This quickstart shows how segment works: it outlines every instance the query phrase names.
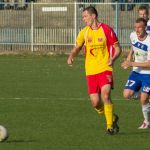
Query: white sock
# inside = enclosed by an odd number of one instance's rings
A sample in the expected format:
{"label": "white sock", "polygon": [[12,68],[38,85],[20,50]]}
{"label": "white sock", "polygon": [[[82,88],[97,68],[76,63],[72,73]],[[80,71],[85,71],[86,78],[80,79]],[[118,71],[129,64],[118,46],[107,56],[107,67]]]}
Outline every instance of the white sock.
{"label": "white sock", "polygon": [[150,103],[145,104],[147,105],[142,105],[142,110],[145,121],[149,126],[150,124]]}

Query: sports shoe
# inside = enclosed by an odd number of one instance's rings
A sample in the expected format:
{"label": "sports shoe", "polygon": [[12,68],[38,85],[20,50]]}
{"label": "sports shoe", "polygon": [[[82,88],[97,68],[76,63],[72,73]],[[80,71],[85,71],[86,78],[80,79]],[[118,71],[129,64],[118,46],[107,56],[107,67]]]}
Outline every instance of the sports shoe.
{"label": "sports shoe", "polygon": [[115,113],[113,116],[113,126],[114,134],[117,134],[119,132],[119,128],[118,124],[119,118]]}
{"label": "sports shoe", "polygon": [[149,125],[144,121],[140,127],[137,129],[146,129],[150,128],[150,125]]}
{"label": "sports shoe", "polygon": [[119,118],[115,113],[113,116],[113,127],[112,128],[108,128],[107,130],[107,134],[112,135],[117,134],[119,132],[119,128],[118,124]]}
{"label": "sports shoe", "polygon": [[114,135],[114,129],[112,128],[108,128],[110,129],[107,129],[106,133],[110,135]]}
{"label": "sports shoe", "polygon": [[133,100],[138,100],[140,97],[140,93],[139,92],[135,92],[133,96],[132,95],[130,99]]}

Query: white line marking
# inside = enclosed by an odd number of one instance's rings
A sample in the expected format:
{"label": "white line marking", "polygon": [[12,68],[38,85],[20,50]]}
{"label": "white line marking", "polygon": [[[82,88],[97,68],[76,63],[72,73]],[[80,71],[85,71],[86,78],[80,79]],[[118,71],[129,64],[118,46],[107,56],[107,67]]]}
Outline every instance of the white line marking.
{"label": "white line marking", "polygon": [[[24,100],[22,99],[27,100],[32,100],[30,99],[35,100],[49,100],[56,99],[60,100],[71,101],[72,100],[73,101],[77,101],[77,100],[81,101],[90,100],[89,98],[84,98],[86,97],[81,98],[77,97],[79,98],[72,97],[74,98],[68,98],[70,97],[64,98],[60,97],[60,98],[55,97],[57,98],[40,97],[42,98],[38,97],[33,97],[35,98],[31,97],[11,97],[13,98],[9,97],[8,98],[6,97],[0,97],[0,100],[6,100],[4,99],[9,100]],[[126,99],[122,98],[123,99],[116,98],[112,98],[112,100],[114,100],[121,101]]]}

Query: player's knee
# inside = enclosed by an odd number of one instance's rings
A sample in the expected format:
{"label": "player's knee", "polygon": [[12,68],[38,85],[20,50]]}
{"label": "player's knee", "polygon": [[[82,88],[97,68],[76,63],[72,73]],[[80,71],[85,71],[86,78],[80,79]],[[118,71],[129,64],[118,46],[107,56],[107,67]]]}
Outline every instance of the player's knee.
{"label": "player's knee", "polygon": [[99,107],[99,103],[97,102],[92,102],[92,104],[93,108],[97,109]]}
{"label": "player's knee", "polygon": [[97,108],[98,106],[98,101],[91,100],[93,108]]}
{"label": "player's knee", "polygon": [[102,98],[104,102],[105,103],[109,103],[110,101],[110,99],[109,94],[104,94],[103,93]]}
{"label": "player's knee", "polygon": [[131,95],[131,94],[127,92],[123,92],[123,97],[126,99],[130,99]]}
{"label": "player's knee", "polygon": [[93,107],[96,108],[100,105],[99,104],[100,99],[98,94],[91,94],[90,97],[91,102]]}

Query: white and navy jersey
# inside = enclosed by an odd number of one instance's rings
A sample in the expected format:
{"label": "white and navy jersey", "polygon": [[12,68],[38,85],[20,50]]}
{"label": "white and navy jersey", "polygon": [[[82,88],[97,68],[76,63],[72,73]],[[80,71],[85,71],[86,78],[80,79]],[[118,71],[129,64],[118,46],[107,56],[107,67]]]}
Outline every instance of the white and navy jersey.
{"label": "white and navy jersey", "polygon": [[150,20],[148,20],[147,25],[147,32],[150,36]]}
{"label": "white and navy jersey", "polygon": [[[141,63],[146,62],[150,60],[150,35],[147,35],[146,39],[143,41],[138,40],[138,38],[136,32],[132,32],[130,35],[131,42],[134,53],[135,62],[137,62]],[[150,68],[137,67],[133,67],[133,71],[134,71],[141,74],[150,74]]]}

